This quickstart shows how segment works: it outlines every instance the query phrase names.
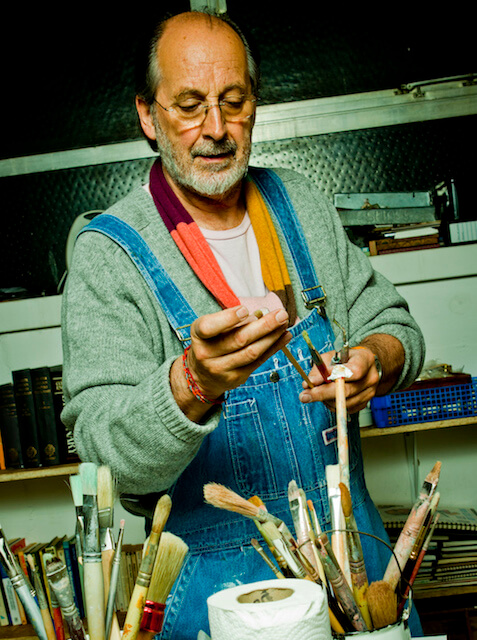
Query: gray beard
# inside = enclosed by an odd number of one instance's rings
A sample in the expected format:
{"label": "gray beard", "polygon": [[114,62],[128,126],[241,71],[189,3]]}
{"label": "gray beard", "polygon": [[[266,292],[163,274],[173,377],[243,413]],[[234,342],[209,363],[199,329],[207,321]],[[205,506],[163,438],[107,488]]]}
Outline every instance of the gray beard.
{"label": "gray beard", "polygon": [[227,139],[219,141],[209,140],[193,148],[190,153],[192,158],[201,155],[217,155],[229,152],[233,153],[232,164],[225,169],[219,165],[214,165],[207,169],[201,169],[195,168],[191,171],[176,154],[172,145],[154,117],[156,140],[159,153],[164,167],[173,180],[182,187],[202,197],[217,198],[224,197],[238,186],[247,173],[251,147],[251,143],[249,142],[242,159],[238,161],[235,156],[237,146],[234,141]]}

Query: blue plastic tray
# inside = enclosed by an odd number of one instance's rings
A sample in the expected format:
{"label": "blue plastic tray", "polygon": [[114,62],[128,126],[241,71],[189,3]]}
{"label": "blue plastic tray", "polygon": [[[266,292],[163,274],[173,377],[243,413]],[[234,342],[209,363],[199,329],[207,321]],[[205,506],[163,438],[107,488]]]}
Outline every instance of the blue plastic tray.
{"label": "blue plastic tray", "polygon": [[443,420],[455,418],[477,416],[477,378],[472,378],[472,383],[467,384],[393,393],[382,397],[374,397],[370,404],[374,422],[376,426],[382,428],[410,424]]}

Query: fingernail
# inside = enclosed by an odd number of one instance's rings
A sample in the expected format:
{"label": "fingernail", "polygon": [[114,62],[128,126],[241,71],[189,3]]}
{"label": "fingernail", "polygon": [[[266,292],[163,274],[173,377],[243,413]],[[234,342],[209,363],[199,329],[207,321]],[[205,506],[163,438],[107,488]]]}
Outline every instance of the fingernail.
{"label": "fingernail", "polygon": [[236,314],[239,319],[243,319],[247,317],[248,317],[249,313],[248,309],[246,307],[242,306],[236,310]]}
{"label": "fingernail", "polygon": [[311,402],[312,399],[310,394],[305,392],[306,393],[301,393],[299,396],[300,401],[305,404]]}
{"label": "fingernail", "polygon": [[288,315],[286,311],[284,310],[279,310],[276,314],[275,319],[276,317],[277,322],[282,323],[283,323],[288,320]]}

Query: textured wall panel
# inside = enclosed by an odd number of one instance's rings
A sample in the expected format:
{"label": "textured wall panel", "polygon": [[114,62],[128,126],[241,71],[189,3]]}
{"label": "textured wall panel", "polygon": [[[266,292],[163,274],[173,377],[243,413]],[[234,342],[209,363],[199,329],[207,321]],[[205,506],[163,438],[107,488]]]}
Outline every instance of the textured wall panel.
{"label": "textured wall panel", "polygon": [[[464,196],[467,192],[464,186],[472,184],[474,167],[462,152],[465,145],[476,148],[477,117],[471,117],[325,135],[255,145],[252,159],[255,165],[292,168],[308,176],[331,200],[334,193],[354,191],[386,191],[430,189],[443,180],[455,179]],[[85,211],[106,208],[146,180],[151,160],[140,160],[2,179],[2,199],[6,214],[0,244],[0,287],[24,287],[35,295],[43,293],[53,294],[65,268],[65,244],[69,229],[76,216]],[[462,197],[463,214],[474,215],[475,209]]]}

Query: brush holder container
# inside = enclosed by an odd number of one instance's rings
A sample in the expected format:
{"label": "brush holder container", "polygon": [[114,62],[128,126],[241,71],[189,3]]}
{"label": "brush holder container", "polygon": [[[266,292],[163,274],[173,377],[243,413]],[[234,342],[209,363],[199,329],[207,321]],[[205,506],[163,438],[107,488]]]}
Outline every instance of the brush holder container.
{"label": "brush holder container", "polygon": [[343,638],[348,638],[351,640],[411,640],[411,635],[406,620],[402,620],[396,623],[380,629],[363,633],[359,632],[353,633],[349,633],[344,636],[336,636]]}

